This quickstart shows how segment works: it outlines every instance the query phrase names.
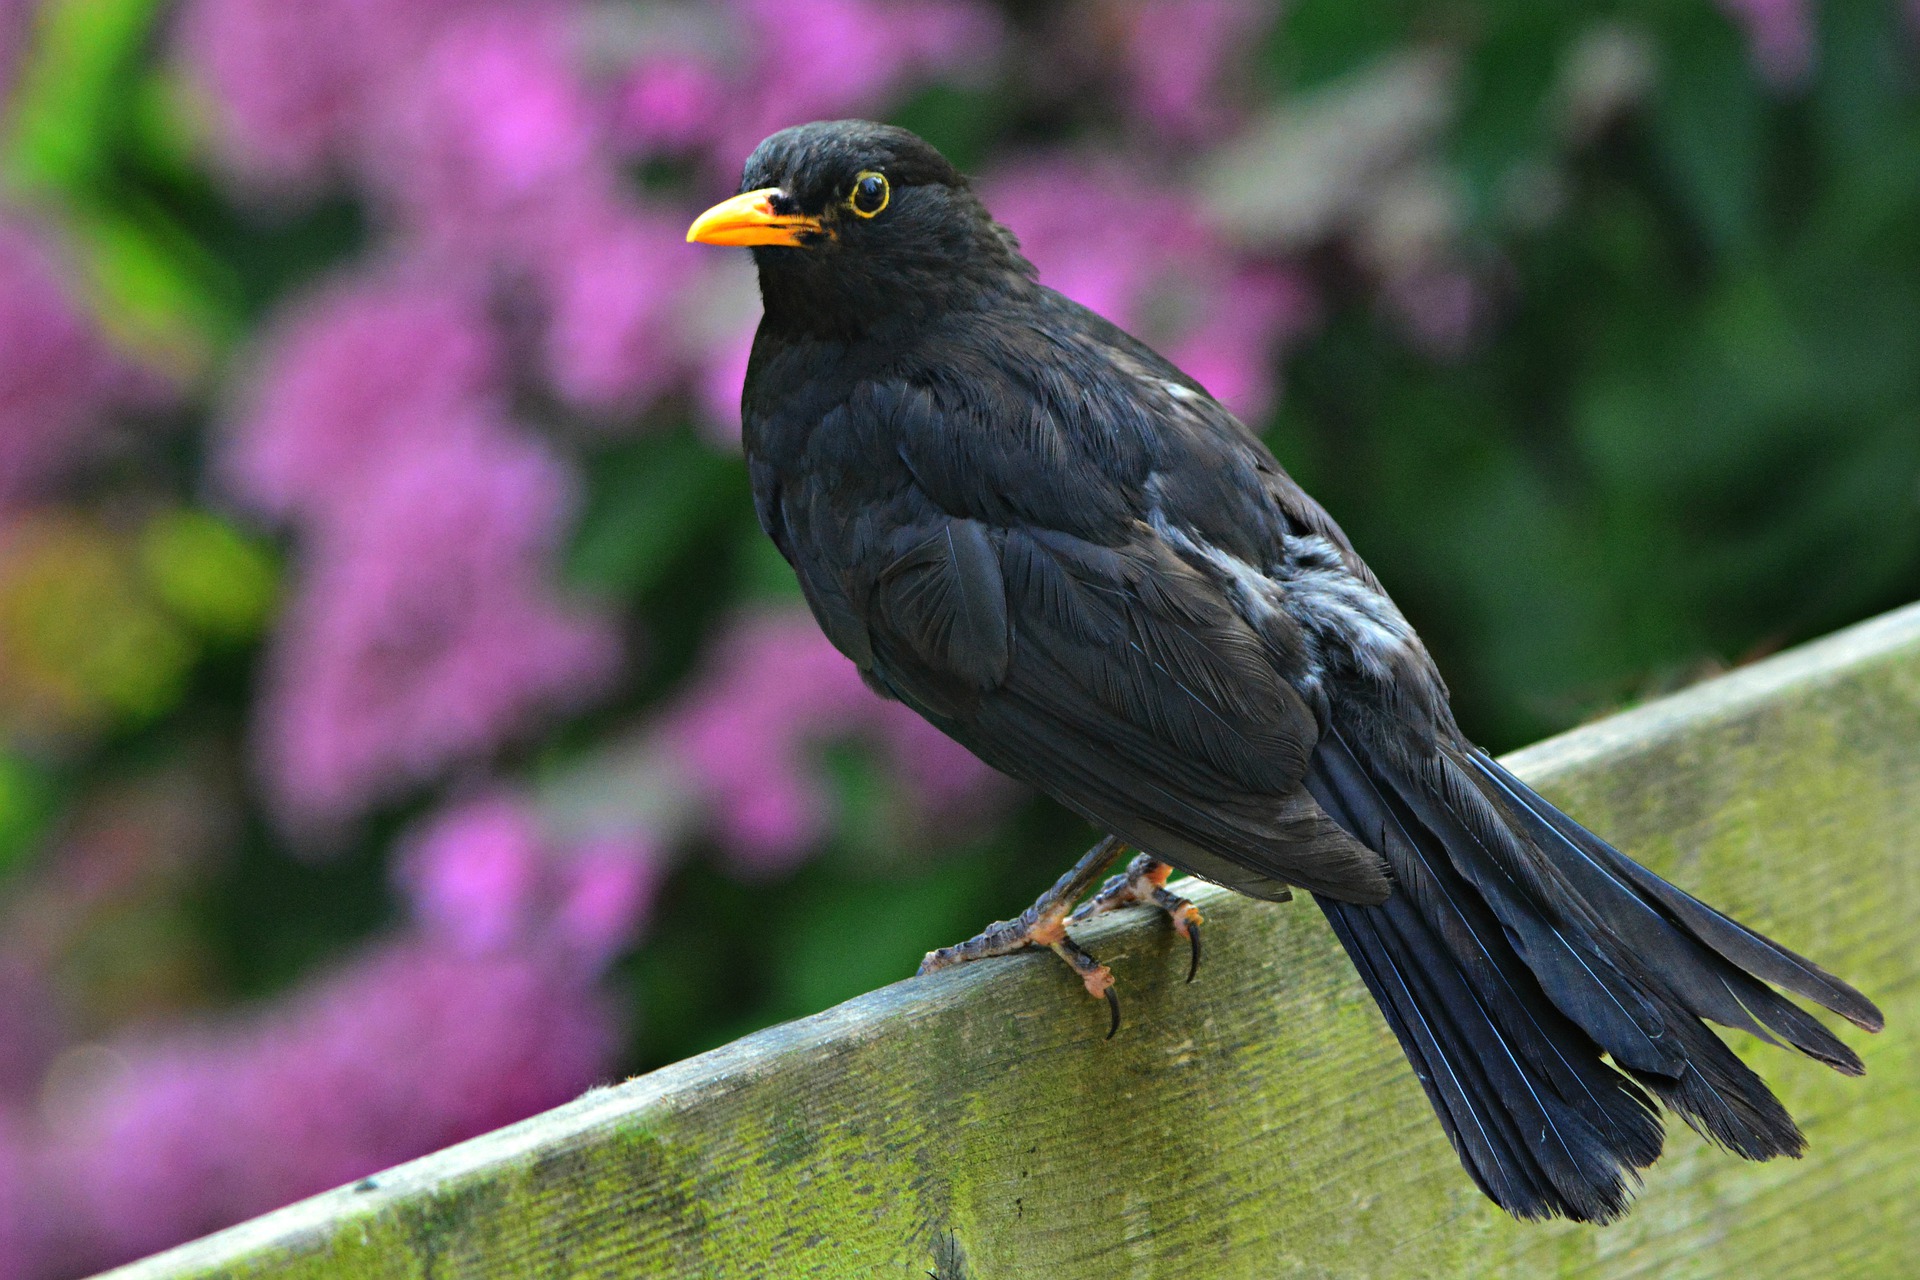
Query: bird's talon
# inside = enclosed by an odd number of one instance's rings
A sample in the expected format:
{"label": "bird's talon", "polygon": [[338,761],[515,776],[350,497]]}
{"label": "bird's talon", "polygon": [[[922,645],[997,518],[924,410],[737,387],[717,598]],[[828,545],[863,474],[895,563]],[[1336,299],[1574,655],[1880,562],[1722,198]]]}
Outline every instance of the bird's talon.
{"label": "bird's talon", "polygon": [[1116,1034],[1120,1024],[1119,1002],[1111,970],[1063,934],[1060,940],[1049,944],[1049,948],[1062,958],[1080,977],[1088,993],[1095,998],[1105,998],[1110,1012],[1110,1026],[1106,1038],[1111,1039]]}
{"label": "bird's talon", "polygon": [[1203,918],[1191,902],[1164,887],[1173,868],[1142,853],[1135,857],[1122,873],[1107,880],[1096,895],[1078,908],[1070,918],[1071,922],[1082,923],[1097,916],[1132,905],[1153,905],[1168,915],[1177,933],[1189,941],[1191,956],[1187,982],[1191,983],[1197,975],[1201,954],[1199,928]]}
{"label": "bird's talon", "polygon": [[1202,948],[1199,927],[1204,918],[1191,902],[1161,887],[1153,889],[1152,901],[1168,913],[1176,932],[1189,941],[1191,952],[1190,967],[1186,980],[1189,984],[1194,981],[1200,964]]}

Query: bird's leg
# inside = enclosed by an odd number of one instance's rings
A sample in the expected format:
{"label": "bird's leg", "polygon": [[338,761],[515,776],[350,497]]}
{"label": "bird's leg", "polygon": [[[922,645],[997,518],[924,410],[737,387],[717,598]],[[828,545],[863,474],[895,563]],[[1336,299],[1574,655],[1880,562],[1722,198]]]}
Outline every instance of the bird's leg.
{"label": "bird's leg", "polygon": [[1102,914],[1135,904],[1153,905],[1166,912],[1178,933],[1189,940],[1191,953],[1188,983],[1194,981],[1201,958],[1201,938],[1199,926],[1204,919],[1190,901],[1169,891],[1165,886],[1173,867],[1146,854],[1133,858],[1123,872],[1109,879],[1096,895],[1071,915],[1071,922],[1080,923]]}
{"label": "bird's leg", "polygon": [[1036,947],[1046,947],[1056,953],[1078,974],[1090,995],[1107,1000],[1111,1017],[1109,1039],[1117,1031],[1121,1016],[1110,970],[1074,943],[1066,934],[1065,923],[1074,904],[1125,850],[1125,844],[1115,836],[1103,838],[1031,906],[1013,920],[997,922],[967,941],[927,953],[918,970],[922,975],[970,961]]}

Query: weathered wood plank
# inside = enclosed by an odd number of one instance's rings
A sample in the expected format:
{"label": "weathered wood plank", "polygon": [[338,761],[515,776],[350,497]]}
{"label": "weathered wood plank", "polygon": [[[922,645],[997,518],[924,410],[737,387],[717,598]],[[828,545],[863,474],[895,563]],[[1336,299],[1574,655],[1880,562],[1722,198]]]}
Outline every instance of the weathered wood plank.
{"label": "weathered wood plank", "polygon": [[1920,947],[1907,915],[1920,900],[1920,605],[1521,753],[1511,764],[1555,799],[1677,881],[1856,981],[1886,1008],[1890,1030],[1879,1038],[1844,1032],[1870,1064],[1866,1080],[1846,1080],[1784,1052],[1739,1042],[1802,1120],[1813,1148],[1808,1159],[1755,1167],[1677,1133],[1632,1217],[1608,1229],[1514,1224],[1482,1200],[1461,1172],[1388,1032],[1310,902],[1269,906],[1202,889],[1210,956],[1199,983],[1183,986],[1184,951],[1156,920],[1119,919],[1095,939],[1127,993],[1128,1026],[1105,1043],[1105,1018],[1052,959],[1023,956],[889,987],[812,1018],[780,1027],[115,1273],[120,1280],[220,1277],[672,1276],[1087,1278],[1144,1277],[1882,1277],[1920,1270]]}

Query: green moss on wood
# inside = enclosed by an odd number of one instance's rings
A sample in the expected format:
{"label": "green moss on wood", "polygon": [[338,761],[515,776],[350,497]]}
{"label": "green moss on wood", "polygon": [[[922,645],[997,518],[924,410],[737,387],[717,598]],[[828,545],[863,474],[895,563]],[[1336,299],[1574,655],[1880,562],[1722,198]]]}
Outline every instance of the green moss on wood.
{"label": "green moss on wood", "polygon": [[1118,919],[1095,938],[1126,991],[1127,1027],[1104,1042],[1105,1016],[1049,958],[1020,957],[888,988],[480,1139],[123,1271],[123,1280],[261,1276],[282,1280],[491,1276],[1076,1278],[1477,1277],[1817,1277],[1903,1275],[1920,1255],[1914,1153],[1920,1152],[1920,959],[1906,915],[1920,896],[1920,608],[1520,754],[1519,771],[1656,869],[1856,981],[1885,1006],[1891,1030],[1878,1039],[1845,1032],[1870,1063],[1866,1080],[1849,1080],[1745,1038],[1738,1044],[1802,1119],[1812,1146],[1807,1160],[1751,1166],[1677,1132],[1631,1218],[1608,1229],[1514,1224],[1468,1184],[1383,1023],[1309,901],[1269,906],[1202,889],[1210,957],[1200,983],[1183,985],[1185,951],[1156,919]]}

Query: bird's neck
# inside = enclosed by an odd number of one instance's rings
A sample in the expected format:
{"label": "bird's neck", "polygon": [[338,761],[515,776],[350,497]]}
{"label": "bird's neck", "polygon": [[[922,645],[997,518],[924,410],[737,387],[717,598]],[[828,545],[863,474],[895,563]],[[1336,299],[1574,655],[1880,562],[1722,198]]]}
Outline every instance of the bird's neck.
{"label": "bird's neck", "polygon": [[781,337],[850,342],[912,334],[956,312],[995,307],[1034,288],[1034,271],[1001,230],[985,220],[973,230],[974,243],[950,243],[924,256],[896,254],[858,263],[819,261],[788,250],[757,254],[766,330]]}
{"label": "bird's neck", "polygon": [[765,330],[784,339],[847,343],[876,340],[909,341],[914,334],[936,326],[955,313],[1001,306],[1011,294],[1026,286],[1025,281],[992,279],[969,283],[944,280],[874,282],[862,288],[860,282],[835,281],[831,291],[812,288],[807,281],[763,276],[761,283]]}

